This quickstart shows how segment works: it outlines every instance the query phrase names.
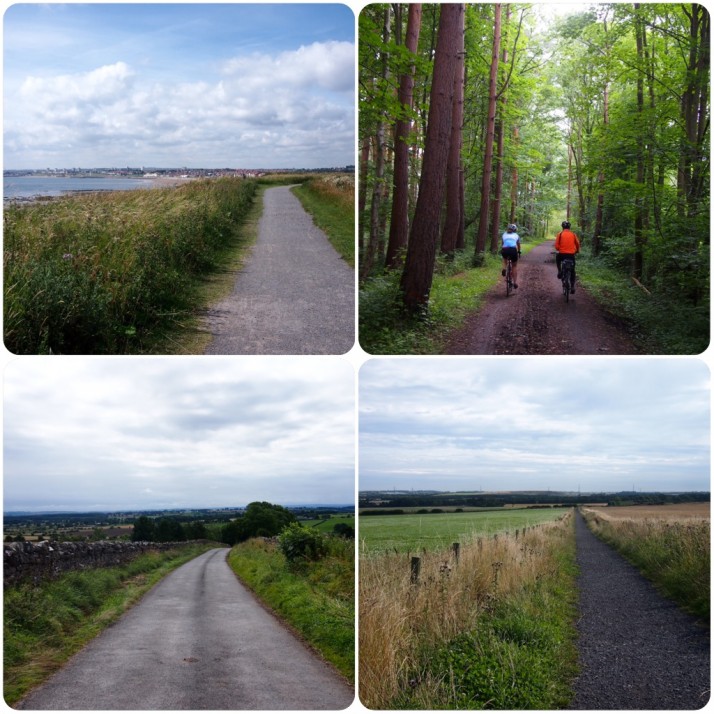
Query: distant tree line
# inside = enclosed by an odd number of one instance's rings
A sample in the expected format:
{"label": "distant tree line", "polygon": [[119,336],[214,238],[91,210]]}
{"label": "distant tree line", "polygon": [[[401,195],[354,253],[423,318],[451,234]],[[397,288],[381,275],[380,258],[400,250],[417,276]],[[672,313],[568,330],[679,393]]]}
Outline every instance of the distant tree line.
{"label": "distant tree line", "polygon": [[[554,493],[526,494],[518,493],[493,495],[463,494],[411,494],[389,495],[387,508],[374,509],[373,513],[388,514],[400,508],[427,507],[466,507],[497,508],[516,504],[549,506],[554,504],[568,506],[597,502],[612,505],[659,505],[692,502],[709,502],[710,492],[690,492],[673,494],[669,493],[607,492],[609,493],[570,494]],[[370,507],[369,502],[360,502],[360,507]],[[365,511],[361,511],[360,515],[366,515]]]}
{"label": "distant tree line", "polygon": [[184,523],[174,517],[163,517],[159,519],[153,519],[147,516],[141,516],[135,521],[132,536],[132,541],[169,542],[175,542],[204,539],[208,536],[204,522],[199,521]]}

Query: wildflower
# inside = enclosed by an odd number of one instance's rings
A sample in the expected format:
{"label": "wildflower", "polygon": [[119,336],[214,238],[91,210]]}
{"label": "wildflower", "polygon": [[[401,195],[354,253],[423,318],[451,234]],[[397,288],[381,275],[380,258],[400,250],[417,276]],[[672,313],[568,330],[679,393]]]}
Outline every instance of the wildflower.
{"label": "wildflower", "polygon": [[69,253],[66,253],[62,255],[63,260],[71,260],[74,258],[73,254]]}

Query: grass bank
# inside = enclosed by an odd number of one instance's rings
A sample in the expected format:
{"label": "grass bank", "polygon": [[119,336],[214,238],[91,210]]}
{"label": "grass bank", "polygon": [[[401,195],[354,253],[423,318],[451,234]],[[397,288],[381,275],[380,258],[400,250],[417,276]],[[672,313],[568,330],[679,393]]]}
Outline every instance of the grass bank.
{"label": "grass bank", "polygon": [[331,174],[312,178],[293,189],[306,211],[311,214],[315,223],[328,237],[333,246],[347,263],[354,268],[355,262],[355,183],[353,174]]}
{"label": "grass bank", "polygon": [[207,545],[190,545],[170,551],[147,553],[122,566],[71,572],[36,585],[26,584],[4,588],[4,700],[11,706],[22,698],[31,688],[35,687],[60,668],[62,664],[114,621],[164,576],[182,564],[214,546]]}
{"label": "grass bank", "polygon": [[697,307],[676,300],[674,296],[661,291],[647,292],[635,284],[632,279],[602,261],[583,255],[578,258],[578,279],[599,304],[618,319],[623,321],[636,344],[642,352],[650,354],[700,354],[708,347],[710,338],[710,320],[708,300]]}
{"label": "grass bank", "polygon": [[360,558],[360,699],[366,707],[376,709],[554,709],[566,707],[572,697],[571,682],[576,673],[577,652],[575,644],[576,589],[575,542],[572,515],[561,521],[530,528],[524,533],[479,539],[462,548],[458,562],[448,550],[422,554],[418,582],[413,582],[409,557],[395,554]]}
{"label": "grass bank", "polygon": [[348,679],[354,681],[355,658],[354,595],[354,542],[330,537],[328,554],[319,561],[289,564],[275,543],[255,539],[236,545],[229,554],[228,561],[232,569],[253,592],[295,630],[316,650]]}
{"label": "grass bank", "polygon": [[201,277],[216,270],[240,241],[239,229],[253,203],[256,182],[227,178],[193,182],[174,188],[105,193],[66,197],[45,203],[7,208],[4,214],[4,336],[6,348],[17,354],[120,354],[162,351],[162,339],[191,315],[195,305],[195,292]]}
{"label": "grass bank", "polygon": [[708,622],[710,618],[710,523],[709,519],[653,518],[614,518],[595,510],[583,509],[583,515],[593,533],[609,544],[634,565],[666,596],[672,599],[688,611]]}

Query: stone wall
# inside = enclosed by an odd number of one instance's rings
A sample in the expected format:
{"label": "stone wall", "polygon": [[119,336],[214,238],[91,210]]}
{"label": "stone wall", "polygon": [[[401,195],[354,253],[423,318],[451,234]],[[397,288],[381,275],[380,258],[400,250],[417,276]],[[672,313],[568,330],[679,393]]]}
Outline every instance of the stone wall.
{"label": "stone wall", "polygon": [[165,550],[187,543],[156,543],[119,541],[73,542],[42,541],[38,543],[30,542],[20,542],[4,543],[4,584],[10,584],[25,580],[36,582],[41,579],[54,577],[64,571],[122,564],[145,552],[153,550]]}

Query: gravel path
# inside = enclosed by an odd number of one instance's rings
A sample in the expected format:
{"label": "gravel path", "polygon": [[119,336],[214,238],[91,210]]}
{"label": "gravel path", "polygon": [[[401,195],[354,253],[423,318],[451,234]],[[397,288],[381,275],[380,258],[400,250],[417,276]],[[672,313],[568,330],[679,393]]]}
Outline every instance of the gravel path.
{"label": "gravel path", "polygon": [[243,269],[239,274],[232,294],[208,310],[207,327],[214,337],[205,354],[344,354],[352,348],[355,340],[354,314],[355,274],[334,249],[323,232],[316,227],[288,186],[268,188],[264,194],[264,211],[259,223],[258,239]]}
{"label": "gravel path", "polygon": [[347,708],[355,697],[351,688],[258,603],[251,593],[236,578],[226,562],[227,549],[214,549],[183,565],[155,586],[140,602],[69,661],[66,666],[18,704],[17,709],[62,710],[337,710]]}
{"label": "gravel path", "polygon": [[589,531],[581,515],[577,514],[576,525],[581,617],[578,624],[581,673],[575,683],[576,695],[570,708],[582,710],[603,709],[621,710],[632,709],[668,710],[699,709],[707,703],[710,691],[710,644],[708,631],[662,596],[623,558]]}
{"label": "gravel path", "polygon": [[565,304],[555,265],[553,241],[549,241],[536,247],[519,260],[518,289],[510,297],[506,297],[503,277],[487,296],[481,308],[467,319],[464,325],[452,335],[445,348],[445,354],[517,354],[521,355],[576,354],[631,354],[637,352],[622,326],[605,313],[583,288],[576,284],[576,292]]}

